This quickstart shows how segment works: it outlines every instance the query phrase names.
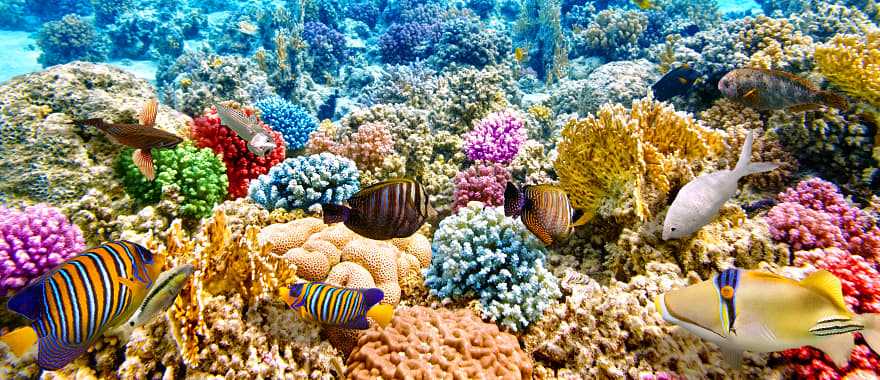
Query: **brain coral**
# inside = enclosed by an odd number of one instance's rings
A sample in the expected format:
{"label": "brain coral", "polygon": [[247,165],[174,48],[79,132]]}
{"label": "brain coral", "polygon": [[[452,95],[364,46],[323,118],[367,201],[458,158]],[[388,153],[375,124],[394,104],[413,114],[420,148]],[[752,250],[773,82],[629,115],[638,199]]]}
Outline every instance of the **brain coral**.
{"label": "brain coral", "polygon": [[619,217],[632,216],[643,219],[652,213],[652,209],[662,204],[673,184],[682,180],[681,173],[691,169],[697,170],[701,159],[721,154],[725,147],[721,134],[703,127],[690,117],[680,115],[669,105],[647,98],[634,102],[631,109],[627,110],[620,105],[603,105],[596,115],[590,115],[585,119],[568,121],[562,132],[563,139],[558,145],[558,157],[554,164],[562,186],[569,194],[574,207],[583,210],[587,216]]}
{"label": "brain coral", "polygon": [[6,295],[10,291],[14,292],[25,286],[30,280],[39,276],[47,270],[51,269],[66,259],[82,251],[85,247],[83,237],[79,228],[70,224],[66,216],[57,209],[43,203],[18,210],[0,206],[0,296]]}
{"label": "brain coral", "polygon": [[346,200],[359,190],[359,171],[352,160],[329,153],[321,153],[308,156],[290,158],[271,168],[268,173],[260,176],[250,184],[249,195],[253,200],[270,210],[281,208],[286,210],[299,209],[306,209],[313,205],[321,203],[341,203]]}
{"label": "brain coral", "polygon": [[267,124],[274,130],[280,132],[283,136],[288,149],[293,150],[303,149],[308,141],[311,132],[317,129],[318,125],[312,117],[302,108],[280,97],[275,96],[261,100],[253,105],[260,110],[260,117],[263,122]]}
{"label": "brain coral", "polygon": [[362,335],[353,353],[349,356],[346,374],[351,379],[373,379],[379,377],[386,379],[437,378],[471,378],[488,377],[502,379],[527,379],[532,377],[532,364],[530,359],[520,348],[516,336],[498,331],[497,325],[484,323],[469,310],[452,311],[445,309],[438,310],[417,306],[398,310],[390,325],[384,328],[372,327]]}
{"label": "brain coral", "polygon": [[190,142],[186,142],[173,149],[158,149],[153,152],[156,174],[156,181],[148,181],[133,163],[131,149],[122,150],[116,165],[117,172],[121,177],[126,192],[140,203],[150,204],[159,202],[167,186],[175,186],[178,191],[181,215],[194,218],[209,217],[214,206],[222,201],[227,196],[228,184],[225,163],[211,150],[206,148],[198,149]]}
{"label": "brain coral", "polygon": [[[240,138],[237,133],[221,123],[215,107],[211,107],[203,116],[193,119],[190,133],[196,145],[201,148],[209,148],[222,157],[226,167],[229,184],[229,195],[233,198],[239,198],[247,195],[249,183],[253,179],[268,172],[269,168],[282,161],[285,157],[285,149],[281,134],[268,128],[265,124],[261,124],[264,130],[272,136],[277,147],[265,155],[260,157],[251,152],[247,147],[247,142]],[[244,112],[249,115],[253,113],[252,109],[245,108]]]}
{"label": "brain coral", "polygon": [[556,278],[544,268],[545,248],[522,224],[519,219],[505,218],[503,208],[484,207],[480,202],[471,202],[468,206],[440,222],[432,243],[433,254],[431,264],[426,274],[426,285],[436,297],[455,299],[478,298],[482,305],[484,316],[511,330],[516,331],[539,319],[551,300],[560,296]]}

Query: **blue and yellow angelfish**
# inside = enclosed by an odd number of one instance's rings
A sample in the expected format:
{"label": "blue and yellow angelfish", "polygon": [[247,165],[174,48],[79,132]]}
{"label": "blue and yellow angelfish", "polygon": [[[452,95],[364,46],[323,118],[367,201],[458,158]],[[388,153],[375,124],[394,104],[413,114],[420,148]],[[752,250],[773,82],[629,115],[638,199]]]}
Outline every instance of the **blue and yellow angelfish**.
{"label": "blue and yellow angelfish", "polygon": [[37,363],[43,370],[58,370],[82,355],[106,330],[126,322],[141,303],[161,270],[163,263],[162,257],[154,255],[144,247],[129,241],[108,242],[79,254],[46,273],[10,298],[7,305],[8,309],[24,316],[32,322],[31,327],[21,328],[1,337],[0,341],[8,344],[15,355],[20,356],[38,343]]}
{"label": "blue and yellow angelfish", "polygon": [[348,329],[366,329],[370,327],[367,317],[374,319],[381,326],[387,326],[393,317],[394,310],[392,305],[378,303],[385,297],[382,290],[375,288],[352,289],[339,287],[323,283],[307,282],[292,285],[289,289],[282,287],[279,291],[281,297],[291,308],[299,310],[301,315],[304,319]]}

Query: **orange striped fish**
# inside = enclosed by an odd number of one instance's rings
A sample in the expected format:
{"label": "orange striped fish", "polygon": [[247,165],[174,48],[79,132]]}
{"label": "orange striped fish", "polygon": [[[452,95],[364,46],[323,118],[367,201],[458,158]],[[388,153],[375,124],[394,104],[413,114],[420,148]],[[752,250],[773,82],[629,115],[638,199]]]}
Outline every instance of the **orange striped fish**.
{"label": "orange striped fish", "polygon": [[375,320],[383,327],[387,325],[393,317],[394,310],[392,305],[379,303],[384,297],[383,291],[376,288],[354,289],[337,287],[332,285],[314,282],[293,284],[290,288],[282,287],[279,292],[284,302],[292,308],[300,311],[301,316],[305,319],[349,329],[369,329],[369,323],[366,318],[369,317]]}
{"label": "orange striped fish", "polygon": [[133,161],[145,177],[151,181],[155,179],[155,172],[152,154],[152,149],[165,148],[172,148],[184,141],[178,135],[154,127],[158,106],[156,99],[151,99],[145,104],[144,109],[139,115],[139,124],[125,124],[105,123],[101,118],[96,118],[73,121],[77,125],[86,125],[96,127],[106,135],[108,139],[118,144],[135,148],[133,155]]}
{"label": "orange striped fish", "polygon": [[396,238],[403,238],[411,236],[424,224],[427,219],[436,217],[436,212],[430,204],[427,193],[421,184],[411,179],[394,179],[378,183],[361,190],[348,200],[348,207],[334,204],[322,204],[325,224],[329,224],[342,222],[351,230],[365,237],[376,240],[386,240]]}
{"label": "orange striped fish", "polygon": [[115,241],[86,251],[64,262],[39,278],[9,299],[7,308],[22,315],[32,321],[32,327],[21,328],[1,337],[0,340],[9,345],[15,355],[20,356],[36,343],[38,347],[37,363],[44,370],[56,370],[62,368],[85,352],[108,329],[126,322],[141,303],[158,275],[163,262],[144,247],[128,241]]}
{"label": "orange striped fish", "polygon": [[521,216],[523,224],[546,245],[566,239],[571,233],[574,227],[585,224],[587,220],[580,211],[576,210],[572,207],[566,192],[560,188],[550,185],[525,186],[521,191],[513,183],[507,182],[504,199],[505,215],[509,217]]}

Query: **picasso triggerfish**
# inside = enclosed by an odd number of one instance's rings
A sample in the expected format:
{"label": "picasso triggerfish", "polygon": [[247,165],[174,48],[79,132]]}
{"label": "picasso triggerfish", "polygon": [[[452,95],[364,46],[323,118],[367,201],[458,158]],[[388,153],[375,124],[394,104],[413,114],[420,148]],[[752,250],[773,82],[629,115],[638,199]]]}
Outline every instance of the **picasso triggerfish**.
{"label": "picasso triggerfish", "polygon": [[766,272],[733,268],[714,275],[711,279],[686,287],[670,291],[655,298],[654,305],[667,322],[673,323],[719,346],[727,362],[734,367],[740,366],[743,351],[764,352],[775,352],[809,345],[822,350],[841,368],[846,365],[854,344],[854,333],[860,332],[872,350],[880,349],[880,314],[853,314],[845,304],[840,280],[828,271],[820,270],[799,281]]}
{"label": "picasso triggerfish", "polygon": [[339,287],[323,283],[307,282],[292,285],[289,289],[282,287],[279,291],[281,297],[292,309],[299,310],[300,314],[304,319],[348,329],[365,329],[369,328],[368,316],[373,319],[381,326],[385,326],[393,319],[394,310],[392,305],[379,303],[384,297],[383,291],[376,288],[354,289]]}
{"label": "picasso triggerfish", "polygon": [[56,370],[62,368],[85,352],[108,329],[124,323],[141,303],[159,273],[163,261],[144,247],[128,241],[117,241],[107,243],[74,256],[46,273],[10,298],[7,305],[8,309],[25,317],[32,322],[32,327],[21,328],[1,337],[0,340],[8,345],[16,356],[20,356],[38,343],[37,363],[43,370]]}

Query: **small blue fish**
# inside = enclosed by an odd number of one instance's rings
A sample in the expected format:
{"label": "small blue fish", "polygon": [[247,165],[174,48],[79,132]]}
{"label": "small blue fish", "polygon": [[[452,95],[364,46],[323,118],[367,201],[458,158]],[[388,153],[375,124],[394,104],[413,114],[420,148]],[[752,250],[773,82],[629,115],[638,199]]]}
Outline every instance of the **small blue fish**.
{"label": "small blue fish", "polygon": [[128,241],[109,242],[84,252],[64,262],[35,281],[10,298],[7,305],[8,309],[21,315],[32,321],[32,326],[18,329],[0,338],[17,357],[28,351],[34,344],[38,344],[37,364],[43,369],[53,371],[64,367],[81,355],[108,329],[124,323],[141,303],[158,274],[163,263],[162,257],[156,257],[144,247]]}
{"label": "small blue fish", "polygon": [[379,303],[384,297],[382,290],[376,288],[356,289],[344,288],[322,283],[309,282],[295,284],[288,288],[280,287],[279,292],[283,300],[293,309],[298,309],[304,319],[316,321],[320,323],[350,329],[356,329],[363,330],[369,328],[369,323],[366,318],[369,317],[373,319],[383,327],[389,323],[393,317],[394,309],[392,305]]}

